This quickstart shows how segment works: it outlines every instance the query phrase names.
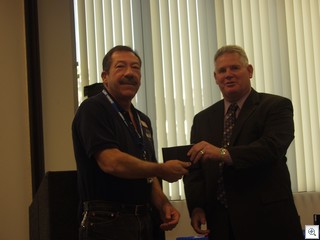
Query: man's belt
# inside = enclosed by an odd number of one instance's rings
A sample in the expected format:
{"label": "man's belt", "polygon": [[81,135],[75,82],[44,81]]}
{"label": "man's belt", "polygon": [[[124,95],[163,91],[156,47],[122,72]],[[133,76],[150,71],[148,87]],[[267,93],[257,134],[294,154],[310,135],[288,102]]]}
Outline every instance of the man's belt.
{"label": "man's belt", "polygon": [[107,211],[120,213],[125,214],[139,215],[146,214],[150,212],[151,212],[151,208],[149,204],[141,204],[137,205],[133,204],[127,204],[119,203],[104,201],[86,201],[88,202],[84,202],[84,211],[89,211],[87,212],[94,211]]}

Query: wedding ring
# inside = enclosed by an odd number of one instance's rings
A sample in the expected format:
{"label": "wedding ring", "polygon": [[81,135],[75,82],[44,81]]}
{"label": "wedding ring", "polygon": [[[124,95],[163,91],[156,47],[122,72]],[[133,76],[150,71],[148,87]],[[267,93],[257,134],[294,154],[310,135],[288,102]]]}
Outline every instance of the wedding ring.
{"label": "wedding ring", "polygon": [[199,152],[203,155],[205,152],[202,150]]}

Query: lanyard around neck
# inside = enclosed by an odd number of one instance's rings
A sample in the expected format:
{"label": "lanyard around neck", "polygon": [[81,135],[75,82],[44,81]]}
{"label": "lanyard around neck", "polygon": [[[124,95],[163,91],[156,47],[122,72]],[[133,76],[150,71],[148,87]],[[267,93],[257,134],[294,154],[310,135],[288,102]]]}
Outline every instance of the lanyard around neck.
{"label": "lanyard around neck", "polygon": [[[127,127],[131,134],[130,127],[127,121],[123,115],[119,108],[111,97],[105,89],[104,88],[103,92],[111,104],[112,106],[118,114],[123,121],[124,123]],[[142,127],[141,120],[139,114],[137,113],[138,122],[140,130],[141,135],[142,134],[141,136],[135,127],[134,129],[137,136],[141,141],[137,140],[138,145],[140,143],[142,144],[142,148],[144,148],[143,130]],[[134,137],[136,139],[137,139],[135,135]]]}
{"label": "lanyard around neck", "polygon": [[[135,136],[131,136],[136,140],[137,144],[141,146],[142,155],[142,159],[144,160],[148,160],[147,153],[146,148],[145,150],[145,145],[144,141],[143,132],[141,121],[139,114],[138,113],[136,114],[138,119],[141,135],[138,132],[134,127],[136,134]],[[105,89],[104,88],[103,92],[113,107],[116,111],[127,127],[131,135],[132,135],[130,128],[130,127],[127,121],[116,104]],[[150,184],[153,182],[153,178],[150,178],[150,177],[146,179],[148,184]]]}

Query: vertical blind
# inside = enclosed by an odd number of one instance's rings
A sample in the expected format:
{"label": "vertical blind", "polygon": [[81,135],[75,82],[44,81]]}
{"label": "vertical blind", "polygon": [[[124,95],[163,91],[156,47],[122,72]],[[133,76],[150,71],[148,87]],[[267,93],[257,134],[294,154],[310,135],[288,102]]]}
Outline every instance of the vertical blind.
{"label": "vertical blind", "polygon": [[[138,51],[143,61],[142,86],[134,101],[136,106],[150,116],[153,124],[158,160],[162,161],[162,147],[189,144],[190,133],[193,117],[196,113],[216,102],[222,97],[213,77],[213,57],[216,50],[224,44],[237,44],[245,49],[254,68],[253,87],[258,91],[276,94],[290,98],[294,105],[295,139],[288,151],[288,164],[291,175],[293,191],[320,191],[320,151],[320,102],[317,94],[320,90],[320,51],[319,47],[320,37],[320,6],[317,0],[152,0],[77,0],[75,4],[75,20],[77,32],[77,48],[79,67],[79,103],[83,100],[83,86],[100,81],[101,66],[102,58],[109,49],[118,44],[129,45]],[[172,184],[163,181],[164,191],[171,200],[185,199],[182,180]]]}

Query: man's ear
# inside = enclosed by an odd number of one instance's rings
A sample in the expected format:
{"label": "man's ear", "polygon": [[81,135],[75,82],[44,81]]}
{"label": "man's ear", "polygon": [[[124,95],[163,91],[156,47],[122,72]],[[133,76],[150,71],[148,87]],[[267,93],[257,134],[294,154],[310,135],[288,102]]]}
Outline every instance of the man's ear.
{"label": "man's ear", "polygon": [[216,77],[216,72],[214,70],[213,74],[216,84],[218,85]]}
{"label": "man's ear", "polygon": [[106,86],[107,86],[108,78],[108,73],[105,71],[104,70],[101,74],[101,76],[102,80],[105,85]]}
{"label": "man's ear", "polygon": [[102,71],[101,76],[102,79],[106,78],[107,74],[107,72],[106,71]]}
{"label": "man's ear", "polygon": [[253,67],[250,63],[247,67],[247,69],[249,73],[249,77],[252,78],[253,74]]}

